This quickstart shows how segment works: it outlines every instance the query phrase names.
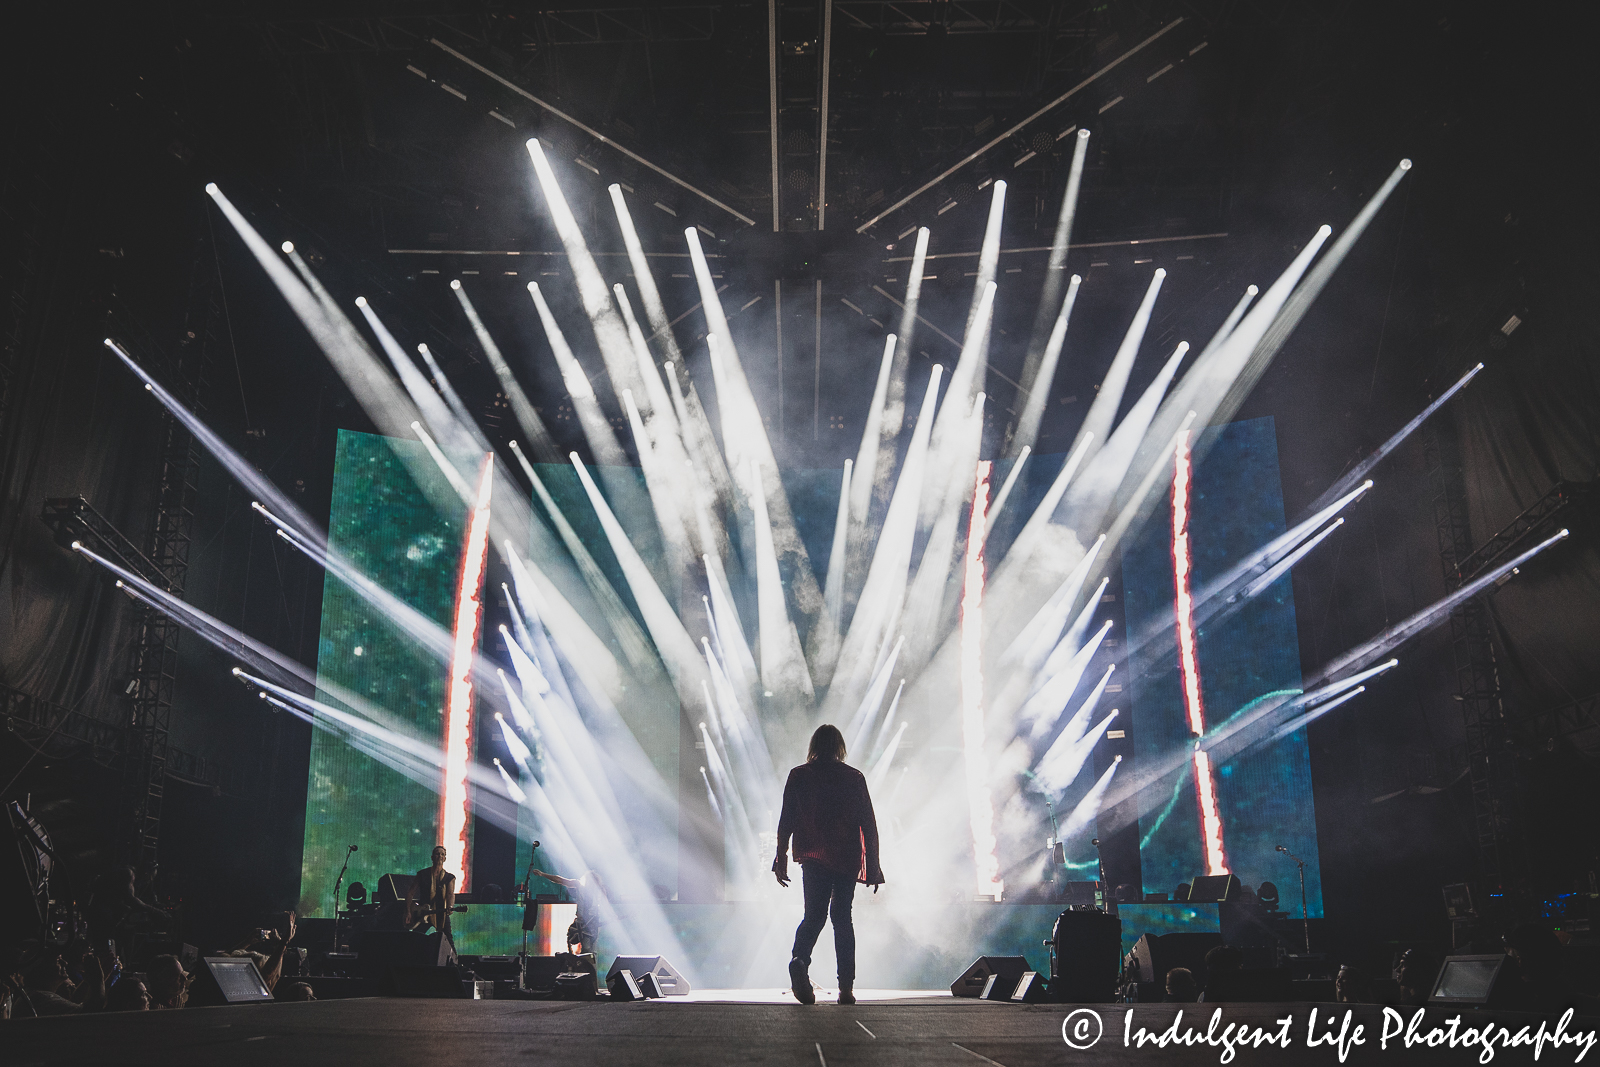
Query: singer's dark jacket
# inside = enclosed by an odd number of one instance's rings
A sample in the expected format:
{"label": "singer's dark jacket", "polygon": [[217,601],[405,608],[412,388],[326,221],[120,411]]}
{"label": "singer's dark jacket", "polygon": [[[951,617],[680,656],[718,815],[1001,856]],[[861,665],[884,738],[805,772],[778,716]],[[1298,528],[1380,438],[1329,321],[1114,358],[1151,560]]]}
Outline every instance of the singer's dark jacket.
{"label": "singer's dark jacket", "polygon": [[874,885],[884,883],[879,854],[879,837],[873,808],[864,774],[838,760],[820,759],[792,768],[786,783],[778,829],[777,854],[779,868],[784,864],[793,836],[793,857],[801,864],[814,863],[839,874],[855,877],[859,883]]}

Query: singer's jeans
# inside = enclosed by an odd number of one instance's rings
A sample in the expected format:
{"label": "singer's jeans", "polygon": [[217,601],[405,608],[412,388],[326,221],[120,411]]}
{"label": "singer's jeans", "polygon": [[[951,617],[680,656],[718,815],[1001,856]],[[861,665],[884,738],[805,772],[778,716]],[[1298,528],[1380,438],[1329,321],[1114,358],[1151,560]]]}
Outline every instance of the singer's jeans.
{"label": "singer's jeans", "polygon": [[802,864],[802,880],[805,911],[802,921],[797,929],[792,955],[810,965],[812,951],[831,912],[838,968],[838,979],[841,986],[853,986],[856,967],[856,942],[852,919],[853,897],[857,883],[853,875],[838,874],[816,863]]}

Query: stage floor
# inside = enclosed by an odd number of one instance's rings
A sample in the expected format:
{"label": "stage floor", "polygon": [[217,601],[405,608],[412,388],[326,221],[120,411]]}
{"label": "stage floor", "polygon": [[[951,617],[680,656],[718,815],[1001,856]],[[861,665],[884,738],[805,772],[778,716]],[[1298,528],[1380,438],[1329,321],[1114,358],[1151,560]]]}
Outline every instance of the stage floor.
{"label": "stage floor", "polygon": [[[985,1002],[910,991],[881,991],[857,1006],[779,1004],[771,990],[733,990],[630,1004],[402,999],[369,999],[188,1009],[178,1012],[108,1014],[0,1023],[0,1061],[7,1067],[42,1067],[61,1064],[262,1067],[494,1067],[505,1064],[644,1065],[784,1065],[788,1067],[867,1067],[871,1065],[1042,1067],[1067,1064],[1217,1064],[1224,1055],[1220,1046],[1124,1048],[1123,1015],[1132,1006],[1135,1026],[1158,1034],[1172,1024],[1178,1005],[1027,1005]],[[1291,1046],[1240,1050],[1238,1064],[1340,1064],[1335,1045],[1306,1048],[1306,1026],[1313,1006],[1319,1012],[1317,1033],[1338,1032],[1344,1006],[1297,1004],[1227,1005],[1223,1021],[1279,1030],[1275,1020],[1292,1017]],[[1366,1025],[1365,1045],[1351,1048],[1346,1063],[1476,1063],[1480,1049],[1378,1046],[1383,1009],[1361,1005],[1353,1022]],[[1103,1036],[1092,1048],[1076,1051],[1063,1041],[1063,1024],[1074,1010],[1094,1012],[1103,1020]],[[1204,1034],[1211,1013],[1202,1005],[1189,1005],[1182,1023]],[[1546,1047],[1541,1062],[1572,1063],[1580,1046]],[[1530,1048],[1497,1050],[1496,1062],[1532,1063]],[[1461,1010],[1430,1009],[1425,1028],[1446,1023]],[[1500,1013],[1494,1016],[1515,1030],[1541,1019]],[[1566,1031],[1593,1032],[1596,1021],[1575,1019]],[[1075,1029],[1080,1044],[1090,1030]]]}

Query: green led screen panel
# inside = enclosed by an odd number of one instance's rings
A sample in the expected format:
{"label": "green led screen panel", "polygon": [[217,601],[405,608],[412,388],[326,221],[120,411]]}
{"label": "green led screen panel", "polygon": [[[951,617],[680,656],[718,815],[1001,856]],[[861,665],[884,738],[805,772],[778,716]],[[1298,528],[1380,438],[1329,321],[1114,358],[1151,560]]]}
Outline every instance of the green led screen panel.
{"label": "green led screen panel", "polygon": [[[466,511],[419,443],[342,430],[337,440],[328,541],[360,570],[447,630],[451,627]],[[331,916],[331,893],[348,845],[358,844],[346,881],[374,886],[386,872],[412,873],[426,866],[437,835],[439,801],[436,792],[357,750],[331,733],[313,731],[307,794],[300,914]],[[319,683],[331,683],[365,697],[436,744],[441,737],[448,671],[337,578],[325,577],[317,667]],[[417,478],[434,478],[426,493]]]}
{"label": "green led screen panel", "polygon": [[[338,435],[329,523],[330,544],[370,577],[449,632],[452,628],[468,510],[420,443],[343,430]],[[307,794],[300,913],[331,916],[330,897],[348,845],[357,844],[346,880],[373,887],[385,873],[412,873],[428,865],[430,851],[438,836],[439,796],[433,782],[416,780],[357,750],[338,736],[318,729],[313,735]],[[448,669],[337,579],[325,578],[318,660],[319,684],[359,694],[430,744],[441,744]],[[624,687],[617,695],[617,714],[650,759],[662,782],[675,787],[678,771],[678,705],[670,692]],[[539,477],[615,589],[628,588],[576,473],[568,464],[540,465]],[[478,883],[508,887],[526,871],[533,840],[548,837],[526,803],[519,809],[510,853],[494,855],[476,848],[482,826],[469,819],[470,871],[466,889]],[[637,812],[630,821],[636,853],[648,867],[651,882],[672,891],[677,879],[676,802],[667,811]],[[491,550],[479,650],[495,661],[506,662],[498,624],[499,583],[507,578]],[[480,696],[474,714],[473,759],[483,766],[496,756],[515,771],[491,712]],[[601,476],[608,486],[643,489],[640,473],[632,468],[609,468]],[[541,772],[537,756],[530,772],[516,772],[522,786],[531,791]],[[659,548],[641,551],[648,566],[659,567]],[[535,879],[533,892],[560,893],[557,886]],[[459,849],[452,848],[447,867],[461,873]],[[612,782],[626,806],[632,796],[621,782]],[[538,863],[548,867],[558,862],[543,852]],[[539,559],[538,546],[524,546],[523,552]]]}

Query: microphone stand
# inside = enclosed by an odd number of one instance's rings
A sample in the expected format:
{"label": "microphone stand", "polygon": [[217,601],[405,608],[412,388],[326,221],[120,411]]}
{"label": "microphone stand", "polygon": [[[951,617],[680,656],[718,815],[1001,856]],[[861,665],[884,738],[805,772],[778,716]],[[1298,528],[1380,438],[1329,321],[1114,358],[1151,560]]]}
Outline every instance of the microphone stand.
{"label": "microphone stand", "polygon": [[339,928],[339,896],[343,880],[347,871],[350,856],[355,850],[355,846],[349,846],[337,879],[333,895],[334,918],[333,935],[333,946],[336,953],[340,947],[338,938]]}
{"label": "microphone stand", "polygon": [[1103,857],[1100,848],[1100,838],[1094,838],[1091,842],[1092,846],[1096,848],[1097,856],[1097,874],[1099,882],[1099,901],[1101,909],[1109,912],[1110,902],[1110,896],[1106,882]]}
{"label": "microphone stand", "polygon": [[528,954],[527,942],[528,934],[526,918],[528,908],[531,902],[531,874],[540,842],[535,840],[530,850],[530,860],[526,870],[522,887],[523,893],[524,920],[522,924],[522,948],[519,958],[518,990],[526,990],[526,969]]}
{"label": "microphone stand", "polygon": [[1298,869],[1302,901],[1303,925],[1306,955],[1311,955],[1311,945],[1305,876],[1306,861],[1301,860],[1284,848],[1282,849],[1289,859],[1297,865]]}

